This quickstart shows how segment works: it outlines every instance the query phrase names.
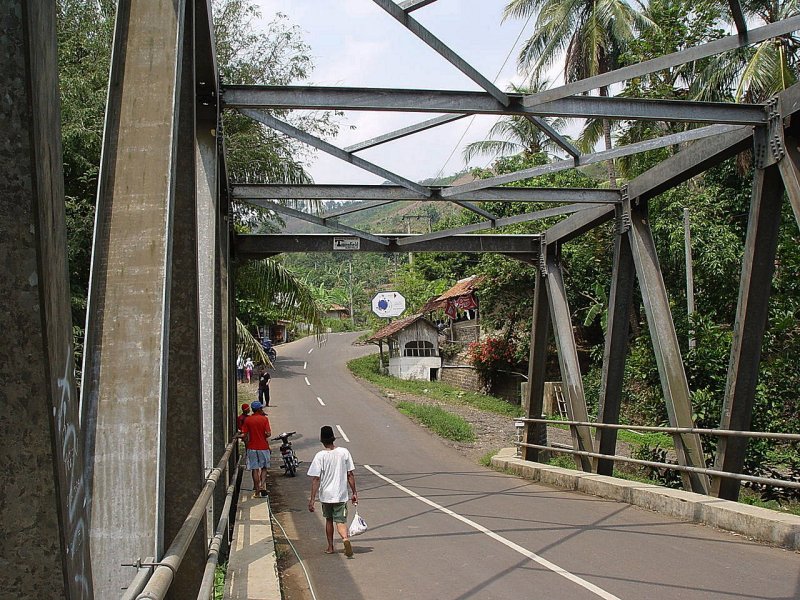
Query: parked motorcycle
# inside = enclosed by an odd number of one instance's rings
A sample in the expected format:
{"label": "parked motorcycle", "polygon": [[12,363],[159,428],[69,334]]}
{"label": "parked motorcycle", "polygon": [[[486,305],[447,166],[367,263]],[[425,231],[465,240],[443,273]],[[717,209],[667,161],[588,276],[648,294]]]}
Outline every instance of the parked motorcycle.
{"label": "parked motorcycle", "polygon": [[296,434],[296,431],[282,433],[271,439],[274,441],[281,440],[280,452],[283,462],[280,468],[284,469],[286,475],[294,477],[296,474],[297,467],[301,462],[296,456],[291,444],[290,437]]}

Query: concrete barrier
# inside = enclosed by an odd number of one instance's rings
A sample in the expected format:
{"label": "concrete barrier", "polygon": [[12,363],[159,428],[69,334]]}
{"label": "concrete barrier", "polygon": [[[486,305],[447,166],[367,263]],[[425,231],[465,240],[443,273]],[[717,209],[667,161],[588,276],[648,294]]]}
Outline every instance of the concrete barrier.
{"label": "concrete barrier", "polygon": [[266,498],[252,498],[252,491],[241,491],[239,500],[224,589],[224,599],[229,600],[281,600],[281,595],[269,504]]}
{"label": "concrete barrier", "polygon": [[527,479],[556,487],[626,503],[674,517],[683,521],[705,524],[743,535],[752,539],[800,552],[800,516],[793,515],[685,491],[562,468],[524,460],[518,457],[513,447],[501,451],[491,459],[494,467],[506,470]]}

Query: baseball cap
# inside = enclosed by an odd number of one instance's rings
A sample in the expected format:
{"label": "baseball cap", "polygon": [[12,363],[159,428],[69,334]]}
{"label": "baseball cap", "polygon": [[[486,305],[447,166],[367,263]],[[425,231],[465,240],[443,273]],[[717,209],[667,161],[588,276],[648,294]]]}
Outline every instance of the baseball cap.
{"label": "baseball cap", "polygon": [[262,402],[256,401],[251,404],[251,407],[254,412],[263,408]]}
{"label": "baseball cap", "polygon": [[241,408],[243,411],[248,410],[250,409],[250,405],[246,403],[243,403],[241,406]]}

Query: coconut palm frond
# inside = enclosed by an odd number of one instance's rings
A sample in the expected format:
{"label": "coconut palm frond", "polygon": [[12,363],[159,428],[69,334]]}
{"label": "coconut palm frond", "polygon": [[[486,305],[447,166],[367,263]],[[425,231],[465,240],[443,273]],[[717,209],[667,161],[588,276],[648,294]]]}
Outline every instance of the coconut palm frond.
{"label": "coconut palm frond", "polygon": [[269,307],[287,320],[300,320],[312,325],[319,331],[322,325],[319,308],[311,291],[297,278],[277,261],[269,259],[248,262],[236,271],[237,288],[246,288],[250,295],[264,305]]}
{"label": "coconut palm frond", "polygon": [[236,327],[237,335],[236,354],[243,356],[247,355],[258,357],[256,362],[274,367],[259,341],[252,334],[244,324],[236,317]]}

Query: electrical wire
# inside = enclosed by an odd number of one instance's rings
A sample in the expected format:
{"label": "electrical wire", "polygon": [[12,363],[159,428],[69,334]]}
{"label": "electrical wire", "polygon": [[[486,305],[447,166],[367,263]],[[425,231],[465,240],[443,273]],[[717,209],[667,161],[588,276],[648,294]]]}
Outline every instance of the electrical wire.
{"label": "electrical wire", "polygon": [[[505,58],[497,73],[493,79],[492,83],[496,82],[506,65],[522,36],[533,15],[532,12],[526,20]],[[474,122],[476,115],[473,115],[470,119],[467,125],[459,139],[454,146],[447,159],[438,172],[434,179],[435,180],[439,179],[447,165],[450,161]]]}
{"label": "electrical wire", "polygon": [[268,509],[272,520],[276,523],[283,533],[284,537],[296,556],[300,565],[303,570],[306,577],[311,595],[314,600],[317,600],[311,581],[310,576],[297,550],[290,540],[288,535],[283,527],[274,515],[269,499],[267,498]]}

